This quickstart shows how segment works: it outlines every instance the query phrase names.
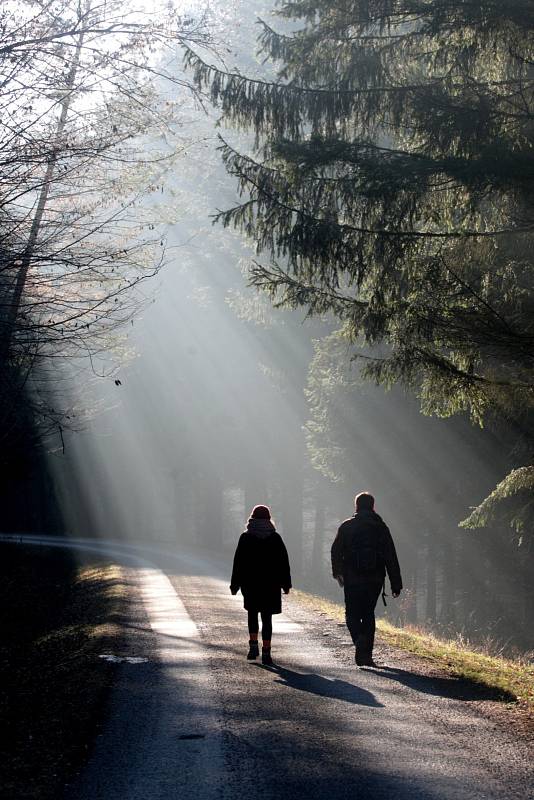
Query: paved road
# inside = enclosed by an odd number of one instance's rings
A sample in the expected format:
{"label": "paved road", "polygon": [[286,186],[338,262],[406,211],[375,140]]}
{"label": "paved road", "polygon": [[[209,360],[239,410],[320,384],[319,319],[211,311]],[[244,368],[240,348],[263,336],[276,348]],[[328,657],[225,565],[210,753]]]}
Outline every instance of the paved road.
{"label": "paved road", "polygon": [[84,773],[67,792],[65,800],[235,800],[257,796],[270,800],[289,797],[295,800],[360,800],[485,800],[497,798],[528,800],[534,797],[533,753],[529,746],[476,712],[469,701],[444,696],[444,683],[412,675],[402,667],[402,655],[393,656],[394,669],[380,671],[355,669],[347,632],[289,601],[282,616],[276,618],[272,652],[278,666],[270,669],[245,660],[248,639],[241,599],[228,594],[228,565],[211,564],[207,558],[152,551],[128,551],[117,546],[107,550],[127,567],[138,588],[138,601],[131,606],[130,655],[147,658],[148,662],[121,665],[107,723]]}

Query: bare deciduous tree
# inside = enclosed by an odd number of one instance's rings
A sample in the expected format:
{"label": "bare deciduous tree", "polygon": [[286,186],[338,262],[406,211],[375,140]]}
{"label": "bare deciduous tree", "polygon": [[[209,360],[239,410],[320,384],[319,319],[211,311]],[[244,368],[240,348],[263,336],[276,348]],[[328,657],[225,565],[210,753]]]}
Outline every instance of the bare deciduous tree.
{"label": "bare deciduous tree", "polygon": [[[87,357],[93,359],[112,346],[117,330],[130,320],[142,301],[139,285],[158,271],[164,260],[164,241],[148,205],[138,207],[141,196],[156,189],[159,175],[171,166],[185,144],[176,134],[177,106],[157,93],[162,78],[177,81],[164,67],[165,53],[171,59],[178,42],[208,42],[203,22],[181,17],[169,5],[160,13],[139,13],[114,0],[24,0],[0,11],[0,339],[0,368],[2,376],[2,435],[9,435],[10,420],[29,377],[38,365],[48,382],[59,359]],[[62,415],[44,402],[40,412],[57,425]],[[163,141],[159,151],[152,144],[157,139]]]}

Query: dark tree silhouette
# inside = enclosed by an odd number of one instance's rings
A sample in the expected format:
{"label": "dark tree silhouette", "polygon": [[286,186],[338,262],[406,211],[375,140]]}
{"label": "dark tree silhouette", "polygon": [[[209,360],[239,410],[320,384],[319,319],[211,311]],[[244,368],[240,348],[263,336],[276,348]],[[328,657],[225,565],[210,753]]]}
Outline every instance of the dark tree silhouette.
{"label": "dark tree silhouette", "polygon": [[389,385],[399,380],[417,390],[424,412],[446,416],[466,410],[478,424],[493,414],[520,417],[523,424],[515,439],[527,454],[468,523],[484,525],[500,499],[516,494],[525,498],[513,519],[519,527],[531,518],[534,474],[530,426],[533,392],[532,176],[534,169],[532,146],[534,19],[531,2],[524,0],[505,4],[415,0],[356,0],[350,3],[300,0],[279,5],[280,17],[290,21],[294,31],[280,34],[264,23],[259,43],[266,56],[280,63],[277,81],[254,79],[213,66],[189,48],[185,56],[200,89],[207,89],[228,122],[255,133],[258,154],[243,153],[221,139],[222,156],[229,172],[237,178],[243,201],[218,215],[222,224],[234,226],[253,238],[259,252],[271,257],[271,264],[256,263],[250,272],[252,284],[268,292],[276,304],[305,308],[311,314],[334,313],[342,323],[346,341],[373,347],[359,352],[366,376]]}

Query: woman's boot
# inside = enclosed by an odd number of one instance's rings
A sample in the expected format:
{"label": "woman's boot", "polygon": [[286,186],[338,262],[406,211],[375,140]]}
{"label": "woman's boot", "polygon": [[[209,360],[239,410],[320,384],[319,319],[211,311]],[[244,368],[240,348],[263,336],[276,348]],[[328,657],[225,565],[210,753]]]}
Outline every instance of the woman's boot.
{"label": "woman's boot", "polygon": [[247,655],[247,660],[255,660],[259,655],[259,648],[257,638],[249,640],[249,651]]}
{"label": "woman's boot", "polygon": [[263,639],[262,652],[262,665],[274,665],[271,657],[271,642]]}

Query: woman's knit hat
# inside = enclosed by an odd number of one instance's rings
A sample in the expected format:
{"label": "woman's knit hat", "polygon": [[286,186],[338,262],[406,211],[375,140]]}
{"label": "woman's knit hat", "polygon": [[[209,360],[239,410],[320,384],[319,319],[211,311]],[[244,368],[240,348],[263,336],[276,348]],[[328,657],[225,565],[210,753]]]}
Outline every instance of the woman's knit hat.
{"label": "woman's knit hat", "polygon": [[269,520],[271,519],[271,515],[270,511],[268,507],[264,505],[256,505],[253,509],[251,515],[251,519],[260,519]]}

